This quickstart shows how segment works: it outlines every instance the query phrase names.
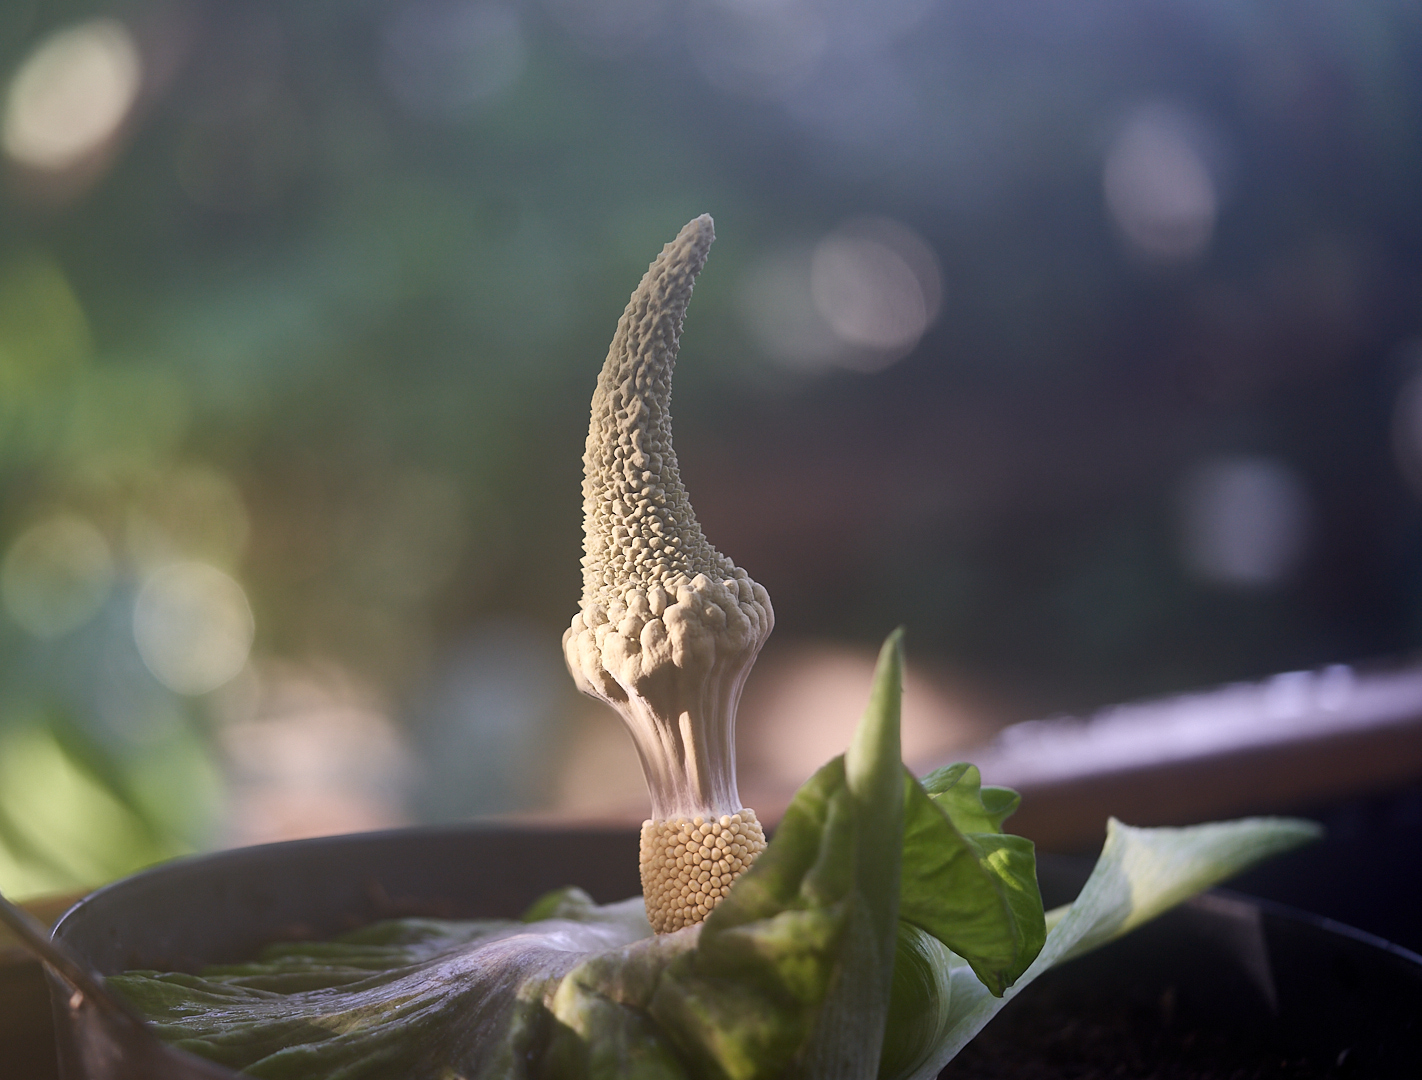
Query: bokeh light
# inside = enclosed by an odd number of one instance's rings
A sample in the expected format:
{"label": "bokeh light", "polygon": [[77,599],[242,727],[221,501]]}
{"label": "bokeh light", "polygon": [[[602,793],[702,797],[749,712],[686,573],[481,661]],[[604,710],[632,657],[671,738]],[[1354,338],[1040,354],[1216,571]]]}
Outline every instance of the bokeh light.
{"label": "bokeh light", "polygon": [[416,116],[453,123],[471,116],[479,107],[509,89],[520,78],[526,63],[526,51],[520,18],[511,7],[477,0],[416,0],[393,7],[384,30],[381,57],[381,73],[394,96]]}
{"label": "bokeh light", "polygon": [[114,579],[114,566],[107,541],[94,525],[77,514],[63,513],[34,525],[14,539],[0,566],[0,598],[9,617],[25,631],[41,639],[55,638],[88,622],[99,610],[111,590]]}
{"label": "bokeh light", "polygon": [[1210,245],[1218,211],[1218,189],[1207,160],[1200,124],[1177,107],[1155,101],[1137,107],[1128,116],[1107,151],[1103,171],[1103,184],[1107,208],[1126,243],[1142,258],[1166,263],[1191,261],[1203,255]]}
{"label": "bokeh light", "polygon": [[712,85],[735,92],[769,96],[781,95],[800,86],[811,77],[829,49],[829,28],[819,6],[810,0],[697,0],[688,7],[689,44],[698,65]]}
{"label": "bokeh light", "polygon": [[376,697],[340,666],[270,662],[253,664],[221,694],[219,736],[226,760],[232,802],[225,841],[234,844],[264,843],[353,830],[387,828],[408,823],[407,788],[413,777],[413,766],[401,732]]}
{"label": "bokeh light", "polygon": [[1296,471],[1284,462],[1262,456],[1219,457],[1199,464],[1188,477],[1181,491],[1182,546],[1187,568],[1202,581],[1221,586],[1245,589],[1262,589],[1279,585],[1296,570],[1307,548],[1312,515],[1309,494]]}
{"label": "bokeh light", "polygon": [[741,283],[738,299],[741,317],[765,354],[788,368],[811,372],[836,368],[864,371],[878,370],[911,352],[939,314],[942,300],[942,277],[936,254],[918,234],[896,221],[881,217],[860,217],[843,222],[813,245],[790,245],[767,252],[749,267]]}
{"label": "bokeh light", "polygon": [[787,368],[809,372],[835,367],[846,352],[845,343],[836,335],[815,304],[811,286],[812,246],[785,246],[763,254],[749,266],[742,279],[738,293],[738,312],[755,342],[768,357]]}
{"label": "bokeh light", "polygon": [[861,218],[844,223],[817,245],[811,259],[811,291],[816,306],[837,336],[849,344],[873,350],[892,359],[912,348],[937,316],[941,299],[941,281],[936,258],[930,248],[911,230],[886,218]]}
{"label": "bokeh light", "polygon": [[57,32],[39,44],[13,76],[5,104],[2,139],[5,151],[14,162],[34,169],[57,172],[70,168],[105,146],[125,121],[137,98],[142,82],[142,62],[132,35],[122,23],[111,18],[96,18]]}
{"label": "bokeh light", "polygon": [[240,585],[228,575],[206,563],[190,561],[167,566],[151,574],[141,587],[134,605],[133,633],[144,663],[161,684],[180,694],[202,694],[215,689],[234,677],[244,666],[254,638],[255,625],[250,605]]}
{"label": "bokeh light", "polygon": [[[818,643],[773,651],[748,690],[738,718],[738,767],[744,787],[792,792],[824,762],[846,747],[863,713],[863,688],[871,682],[876,655],[872,650]],[[920,764],[946,757],[952,750],[979,742],[983,730],[974,709],[947,685],[921,669],[906,673],[902,704],[902,752],[906,763]]]}

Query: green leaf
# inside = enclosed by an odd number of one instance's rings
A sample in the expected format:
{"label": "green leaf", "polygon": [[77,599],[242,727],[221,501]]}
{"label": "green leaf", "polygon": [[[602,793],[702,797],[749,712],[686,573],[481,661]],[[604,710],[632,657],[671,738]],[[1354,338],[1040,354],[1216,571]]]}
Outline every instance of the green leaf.
{"label": "green leaf", "polygon": [[954,959],[948,948],[932,935],[902,920],[899,927],[889,1018],[884,1037],[879,1076],[889,1078],[909,1075],[925,1064],[949,1033],[952,1019],[951,975]]}
{"label": "green leaf", "polygon": [[965,833],[1001,833],[1004,820],[1016,811],[1021,801],[1020,795],[1011,789],[1000,787],[982,787],[978,768],[970,763],[960,762],[943,767],[924,777],[921,782],[925,790],[948,816],[956,828]]}
{"label": "green leaf", "polygon": [[900,729],[902,690],[902,627],[892,633],[881,648],[868,706],[845,755],[845,776],[854,814],[853,886],[847,944],[835,982],[817,1020],[816,1032],[804,1060],[804,1074],[817,1080],[868,1079],[877,1076],[879,1053],[888,1016],[897,939],[905,820]]}
{"label": "green leaf", "polygon": [[570,886],[548,892],[533,903],[519,920],[525,923],[533,923],[548,920],[571,920],[584,924],[598,923],[621,928],[630,941],[650,935],[651,929],[647,919],[645,904],[640,896],[607,905],[599,905],[581,888]]}
{"label": "green leaf", "polygon": [[1036,957],[1045,939],[1042,905],[1036,878],[1035,853],[1031,841],[999,832],[1009,799],[996,794],[1005,789],[986,789],[993,794],[984,799],[975,767],[954,765],[927,778],[937,795],[907,778],[900,917],[927,931],[967,961],[990,992],[1000,996]]}
{"label": "green leaf", "polygon": [[934,1077],[1009,1000],[1050,967],[1108,942],[1260,860],[1317,838],[1322,831],[1312,822],[1282,818],[1255,818],[1183,828],[1142,829],[1124,825],[1112,818],[1108,824],[1107,839],[1093,873],[1075,902],[1056,922],[1036,960],[1001,998],[994,998],[964,963],[951,965],[948,972],[951,984],[949,1029],[937,1047],[913,1071],[894,1074],[924,1080]]}
{"label": "green leaf", "polygon": [[612,952],[649,927],[629,931],[624,904],[603,908],[593,920],[554,919],[531,926],[509,919],[459,923],[414,919],[377,924],[330,942],[299,943],[270,947],[253,963],[210,968],[201,975],[134,971],[107,979],[108,985],[147,1016],[165,1042],[254,1076],[283,1080],[406,1080],[413,1076],[440,1077],[452,1066],[472,1077],[502,1061],[527,1060],[533,1051],[542,1052],[552,1028],[541,1001],[589,955]]}
{"label": "green leaf", "polygon": [[662,972],[674,958],[695,947],[695,934],[683,933],[660,938],[646,938],[622,949],[590,956],[563,978],[547,1004],[553,1020],[547,1045],[536,1070],[542,1076],[592,1080],[685,1080],[694,1074],[648,1011]]}

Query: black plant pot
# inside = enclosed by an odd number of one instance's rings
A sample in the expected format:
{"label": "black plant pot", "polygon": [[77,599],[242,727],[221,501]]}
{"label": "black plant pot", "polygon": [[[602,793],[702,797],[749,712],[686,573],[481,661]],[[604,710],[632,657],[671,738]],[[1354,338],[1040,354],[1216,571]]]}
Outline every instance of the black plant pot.
{"label": "black plant pot", "polygon": [[1422,1079],[1422,957],[1348,927],[1266,902],[1217,890],[1195,898],[1113,944],[1045,974],[1012,1003],[951,1064],[943,1076],[979,1080],[1088,1080],[1129,1077],[1156,1080],[1254,1080],[1260,1078],[1368,1077],[1377,1080]]}
{"label": "black plant pot", "polygon": [[[1011,1005],[947,1071],[948,1076],[1059,1077],[1352,1076],[1422,1078],[1422,958],[1334,924],[1224,893],[1212,893],[1184,906],[1125,939],[1047,975]],[[135,968],[186,970],[248,958],[269,941],[329,936],[379,918],[415,914],[447,917],[514,916],[546,890],[576,883],[604,903],[637,893],[637,837],[633,831],[469,826],[352,835],[242,849],[184,860],[150,870],[98,891],[70,910],[53,935],[104,975]],[[156,1049],[117,1017],[50,975],[62,1080],[232,1080],[234,1073],[175,1050]],[[1040,868],[1044,897],[1050,905],[1070,899],[1084,876],[1080,862],[1043,858]]]}

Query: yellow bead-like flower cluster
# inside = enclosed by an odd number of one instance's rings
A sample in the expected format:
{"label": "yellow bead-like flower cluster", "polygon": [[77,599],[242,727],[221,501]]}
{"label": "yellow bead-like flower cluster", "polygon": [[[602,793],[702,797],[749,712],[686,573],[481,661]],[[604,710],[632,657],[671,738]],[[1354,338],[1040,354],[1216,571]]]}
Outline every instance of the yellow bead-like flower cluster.
{"label": "yellow bead-like flower cluster", "polygon": [[734,879],[748,868],[766,846],[764,832],[753,810],[743,809],[734,814],[707,821],[700,817],[646,822],[642,825],[640,863],[642,884],[649,921],[656,933],[669,933],[701,922],[729,890]]}

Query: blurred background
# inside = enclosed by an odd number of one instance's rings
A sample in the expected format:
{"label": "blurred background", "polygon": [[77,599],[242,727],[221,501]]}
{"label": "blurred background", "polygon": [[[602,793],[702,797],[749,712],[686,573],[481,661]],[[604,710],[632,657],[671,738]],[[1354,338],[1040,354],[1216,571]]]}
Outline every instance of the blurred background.
{"label": "blurred background", "polygon": [[[925,765],[980,750],[1011,781],[1025,721],[1291,670],[1326,669],[1292,713],[1273,698],[1220,721],[1235,735],[1333,710],[1359,662],[1406,665],[1422,636],[1422,9],[1403,0],[1018,0],[130,0],[8,0],[0,9],[3,181],[0,215],[0,889],[17,896],[86,887],[165,856],[214,846],[504,813],[640,821],[646,806],[634,756],[614,717],[574,693],[558,644],[579,597],[580,459],[592,386],[622,307],[647,264],[690,217],[712,212],[719,235],[686,323],[674,405],[683,476],[708,536],[771,591],[779,621],[741,712],[742,791],[773,806],[843,744],[863,702],[876,643],[900,622],[911,634],[906,750]],[[1422,823],[1422,797],[1406,762],[1387,777],[1390,820]],[[1422,715],[1422,690],[1408,683],[1394,712]],[[1290,786],[1280,804],[1338,793]],[[1208,782],[1257,789],[1260,772]]]}

